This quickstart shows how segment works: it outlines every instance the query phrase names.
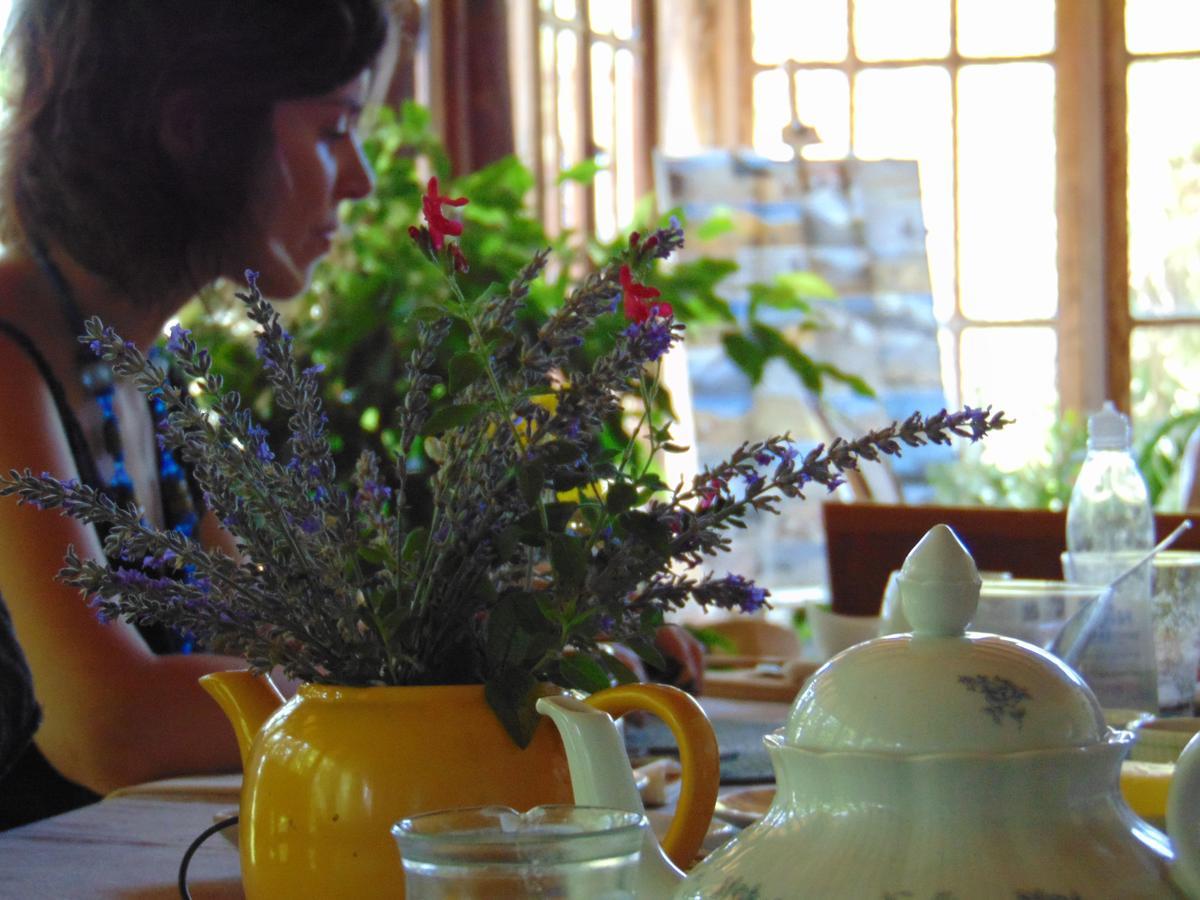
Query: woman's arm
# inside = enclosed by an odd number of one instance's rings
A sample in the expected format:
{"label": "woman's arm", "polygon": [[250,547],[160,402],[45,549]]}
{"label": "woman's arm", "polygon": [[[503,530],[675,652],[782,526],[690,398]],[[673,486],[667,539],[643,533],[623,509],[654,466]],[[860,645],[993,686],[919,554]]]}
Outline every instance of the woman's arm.
{"label": "woman's arm", "polygon": [[[156,657],[131,624],[99,621],[78,591],[55,580],[67,547],[73,545],[82,557],[102,557],[98,536],[92,527],[52,512],[19,505],[11,498],[0,498],[0,593],[7,601],[16,633],[30,668],[44,718],[35,739],[47,759],[64,775],[102,794],[121,786],[183,773],[237,770],[239,759],[232,732],[219,708],[196,683],[200,674],[244,665],[239,659],[200,654]],[[64,479],[79,477],[53,399],[32,362],[6,339],[0,338],[0,471],[17,470],[45,471]]]}

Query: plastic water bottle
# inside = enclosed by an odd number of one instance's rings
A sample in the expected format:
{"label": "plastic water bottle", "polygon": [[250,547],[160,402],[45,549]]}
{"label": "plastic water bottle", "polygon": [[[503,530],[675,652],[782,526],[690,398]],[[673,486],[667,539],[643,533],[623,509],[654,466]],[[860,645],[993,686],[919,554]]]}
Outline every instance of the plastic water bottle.
{"label": "plastic water bottle", "polygon": [[[1128,419],[1110,401],[1088,419],[1088,452],[1071,493],[1067,514],[1065,573],[1070,580],[1100,587],[1108,584],[1154,545],[1155,525],[1148,490],[1131,451],[1131,431]],[[1105,617],[1077,666],[1103,707],[1159,711],[1160,703],[1151,595],[1152,567],[1146,564],[1144,571],[1131,576],[1115,589]]]}
{"label": "plastic water bottle", "polygon": [[1067,513],[1067,547],[1069,554],[1149,550],[1155,543],[1155,525],[1147,487],[1132,454],[1131,430],[1128,419],[1107,400],[1103,409],[1089,417],[1087,455],[1072,490]]}

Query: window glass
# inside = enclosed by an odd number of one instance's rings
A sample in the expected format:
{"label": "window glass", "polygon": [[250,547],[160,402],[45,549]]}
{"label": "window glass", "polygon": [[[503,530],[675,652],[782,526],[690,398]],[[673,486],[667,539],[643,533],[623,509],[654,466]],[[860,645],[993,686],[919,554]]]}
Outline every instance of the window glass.
{"label": "window glass", "polygon": [[[617,221],[612,232],[605,236],[612,238],[615,234],[617,225],[627,225],[633,218],[635,205],[637,201],[635,180],[636,138],[633,117],[626,112],[616,117],[615,143],[611,155],[615,169],[616,191],[615,202],[611,204],[616,210]],[[627,111],[634,107],[635,76],[635,57],[629,49],[621,48],[616,51],[614,78],[615,107]]]}
{"label": "window glass", "polygon": [[763,65],[777,65],[790,58],[799,62],[837,62],[846,58],[848,50],[847,9],[846,0],[753,0],[751,8],[753,61]]}
{"label": "window glass", "polygon": [[590,27],[593,32],[611,35],[622,40],[626,40],[633,36],[633,8],[632,0],[591,0],[588,6],[588,12]]}
{"label": "window glass", "polygon": [[957,48],[960,55],[970,57],[1023,56],[1046,54],[1052,52],[1055,46],[1055,0],[1006,0],[1002,4],[991,0],[956,0]]}
{"label": "window glass", "polygon": [[982,457],[1003,470],[1016,471],[1045,452],[1045,437],[1057,419],[1056,362],[1056,337],[1052,327],[1022,327],[966,328],[961,335],[961,364],[963,376],[963,402],[975,406],[992,405],[995,410],[1003,410],[1015,424],[987,437]]}
{"label": "window glass", "polygon": [[1132,313],[1140,317],[1169,317],[1173,315],[1200,313],[1200,116],[1183,114],[1177,105],[1163,102],[1164,97],[1191,97],[1200,95],[1200,59],[1134,62],[1128,69],[1128,198],[1130,292]]}
{"label": "window glass", "polygon": [[1158,423],[1169,417],[1200,408],[1200,324],[1184,326],[1135,328],[1131,337],[1132,393],[1132,409],[1135,423]]}
{"label": "window glass", "polygon": [[1193,0],[1129,0],[1125,4],[1126,47],[1133,53],[1146,53],[1200,50],[1200,4]]}
{"label": "window glass", "polygon": [[844,72],[832,69],[806,69],[795,72],[796,97],[798,116],[802,122],[815,128],[821,142],[804,147],[803,154],[806,159],[839,159],[849,155],[849,80]]}
{"label": "window glass", "polygon": [[865,61],[925,59],[942,58],[948,55],[951,46],[950,15],[950,0],[856,0],[854,7],[854,40],[858,57]]}
{"label": "window glass", "polygon": [[916,159],[919,165],[922,209],[927,235],[926,244],[935,312],[940,320],[948,320],[955,308],[952,108],[949,76],[945,67],[914,66],[892,69],[866,69],[855,80],[854,148],[857,156],[866,159]]}
{"label": "window glass", "polygon": [[753,109],[753,145],[757,153],[774,160],[786,160],[792,157],[793,151],[783,140],[783,129],[790,120],[790,105],[786,73],[782,68],[758,73],[752,83]]}
{"label": "window glass", "polygon": [[1055,191],[1054,76],[1052,66],[1040,62],[963,66],[958,75],[959,229],[961,309],[968,318],[991,321],[1054,317],[1057,307],[1057,263]]}
{"label": "window glass", "polygon": [[[1200,407],[1200,325],[1177,325],[1169,327],[1135,327],[1131,336],[1131,406],[1136,446],[1141,447],[1153,435],[1160,435],[1155,445],[1156,453],[1168,459],[1177,458],[1183,461],[1184,450],[1195,423],[1195,417]],[[1166,511],[1180,509],[1184,506],[1179,470],[1160,472],[1151,470],[1150,476],[1161,482],[1162,488],[1156,508]]]}

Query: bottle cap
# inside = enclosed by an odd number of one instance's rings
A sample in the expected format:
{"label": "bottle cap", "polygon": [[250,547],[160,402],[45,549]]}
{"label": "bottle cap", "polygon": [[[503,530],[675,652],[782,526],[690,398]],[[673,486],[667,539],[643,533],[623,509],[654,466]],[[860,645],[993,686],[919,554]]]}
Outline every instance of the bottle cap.
{"label": "bottle cap", "polygon": [[1129,448],[1131,444],[1131,437],[1129,420],[1125,415],[1118,411],[1112,401],[1105,401],[1103,408],[1089,417],[1088,424],[1088,439],[1089,449],[1104,450],[1121,450]]}

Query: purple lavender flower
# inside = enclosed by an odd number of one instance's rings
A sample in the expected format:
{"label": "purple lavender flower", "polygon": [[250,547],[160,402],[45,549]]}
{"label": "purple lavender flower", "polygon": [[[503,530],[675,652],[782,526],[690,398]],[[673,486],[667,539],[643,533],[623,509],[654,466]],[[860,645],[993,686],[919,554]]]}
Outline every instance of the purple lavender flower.
{"label": "purple lavender flower", "polygon": [[765,602],[767,590],[758,586],[752,581],[739,574],[728,573],[725,580],[733,595],[739,608],[744,612],[751,613],[761,609]]}
{"label": "purple lavender flower", "polygon": [[257,281],[259,277],[259,273],[251,269],[248,268],[244,270],[244,277],[251,290],[257,290]]}
{"label": "purple lavender flower", "polygon": [[187,347],[190,340],[190,331],[184,328],[180,324],[176,323],[171,327],[169,338],[166,347],[169,352],[177,354],[183,354],[187,352]]}
{"label": "purple lavender flower", "polygon": [[258,459],[265,462],[269,462],[275,458],[275,454],[271,449],[267,440],[267,432],[264,427],[256,425],[251,425],[247,430],[247,434],[253,441],[257,442],[255,452]]}

